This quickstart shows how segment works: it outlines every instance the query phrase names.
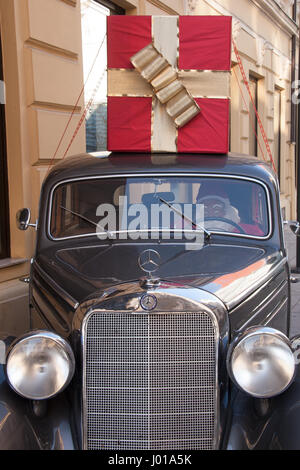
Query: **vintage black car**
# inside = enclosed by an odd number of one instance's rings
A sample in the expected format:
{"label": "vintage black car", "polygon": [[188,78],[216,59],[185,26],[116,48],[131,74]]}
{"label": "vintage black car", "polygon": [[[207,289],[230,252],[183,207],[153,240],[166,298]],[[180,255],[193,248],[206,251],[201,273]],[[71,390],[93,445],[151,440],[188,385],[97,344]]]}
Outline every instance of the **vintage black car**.
{"label": "vintage black car", "polygon": [[[283,235],[278,182],[268,165],[256,158],[238,155],[114,154],[88,154],[68,158],[54,167],[45,180],[41,193],[36,249],[30,272],[30,331],[15,339],[7,332],[2,332],[2,356],[0,394],[0,449],[76,449],[105,450],[300,449],[300,386],[297,371],[298,339],[289,339],[290,313],[290,275]],[[29,223],[29,211],[23,208],[18,215],[19,228],[26,229]]]}

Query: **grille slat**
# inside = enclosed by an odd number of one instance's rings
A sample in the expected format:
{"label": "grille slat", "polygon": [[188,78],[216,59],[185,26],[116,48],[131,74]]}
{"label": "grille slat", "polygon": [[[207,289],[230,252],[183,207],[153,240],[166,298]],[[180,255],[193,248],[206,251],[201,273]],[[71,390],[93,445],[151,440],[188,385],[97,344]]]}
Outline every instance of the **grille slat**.
{"label": "grille slat", "polygon": [[214,445],[216,414],[216,332],[211,317],[205,313],[166,313],[143,315],[136,315],[120,312],[94,312],[88,318],[84,333],[84,355],[85,359],[84,382],[84,425],[87,449],[119,449],[123,450],[156,449],[212,449]]}

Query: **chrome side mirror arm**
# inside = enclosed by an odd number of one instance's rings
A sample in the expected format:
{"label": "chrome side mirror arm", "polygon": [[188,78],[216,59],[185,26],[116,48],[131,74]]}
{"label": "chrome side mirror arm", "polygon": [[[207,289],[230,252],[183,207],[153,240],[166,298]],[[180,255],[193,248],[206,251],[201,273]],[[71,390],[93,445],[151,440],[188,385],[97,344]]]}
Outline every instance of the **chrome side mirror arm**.
{"label": "chrome side mirror arm", "polygon": [[21,209],[17,212],[16,217],[17,226],[20,230],[24,230],[23,231],[28,229],[28,227],[34,227],[36,231],[37,230],[37,226],[38,224],[36,220],[36,223],[30,223],[31,214],[30,209],[26,208],[22,208],[24,209]]}
{"label": "chrome side mirror arm", "polygon": [[300,223],[297,221],[283,221],[284,225],[288,225],[291,230],[296,236],[300,236]]}

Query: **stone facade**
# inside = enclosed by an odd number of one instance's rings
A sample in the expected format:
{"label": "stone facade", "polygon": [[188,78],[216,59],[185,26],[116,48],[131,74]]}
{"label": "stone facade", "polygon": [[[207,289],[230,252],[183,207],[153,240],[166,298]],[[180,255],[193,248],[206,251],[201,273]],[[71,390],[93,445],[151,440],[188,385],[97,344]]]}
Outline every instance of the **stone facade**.
{"label": "stone facade", "polygon": [[[237,46],[243,65],[247,79],[252,76],[257,80],[257,109],[274,159],[277,152],[275,130],[276,125],[275,106],[276,92],[279,92],[281,102],[279,119],[280,135],[279,141],[281,202],[284,216],[288,218],[296,218],[295,169],[295,143],[291,137],[291,123],[292,41],[293,34],[298,38],[298,28],[292,18],[293,1],[289,0],[272,1],[258,0],[241,0],[237,2],[233,0],[210,0],[198,1],[190,1],[192,14],[228,14],[233,16],[233,38]],[[252,103],[243,80],[234,51],[232,57],[232,95],[231,118],[231,151],[246,154],[250,153],[250,141],[254,136],[249,122]],[[258,144],[257,155],[261,158],[270,159],[258,125]]]}

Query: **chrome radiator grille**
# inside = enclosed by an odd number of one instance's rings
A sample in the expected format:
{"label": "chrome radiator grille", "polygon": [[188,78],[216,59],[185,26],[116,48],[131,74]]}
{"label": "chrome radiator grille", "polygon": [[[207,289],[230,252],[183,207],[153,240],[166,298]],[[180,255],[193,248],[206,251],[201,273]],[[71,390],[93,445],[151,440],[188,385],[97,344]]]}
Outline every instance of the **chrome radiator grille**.
{"label": "chrome radiator grille", "polygon": [[84,331],[84,423],[85,447],[92,450],[103,449],[149,449],[210,449],[214,448],[216,415],[216,333],[212,319],[205,313],[186,313],[140,314],[100,312],[93,312],[88,319]]}

